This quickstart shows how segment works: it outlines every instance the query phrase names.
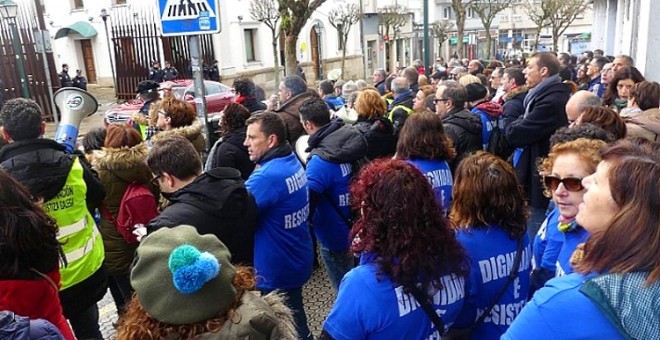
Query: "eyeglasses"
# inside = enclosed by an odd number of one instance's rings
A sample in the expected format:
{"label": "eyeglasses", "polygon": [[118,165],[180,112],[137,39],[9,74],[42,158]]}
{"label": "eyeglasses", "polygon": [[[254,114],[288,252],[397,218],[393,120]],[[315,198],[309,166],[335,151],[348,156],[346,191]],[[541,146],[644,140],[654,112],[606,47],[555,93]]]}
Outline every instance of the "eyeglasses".
{"label": "eyeglasses", "polygon": [[160,110],[159,109],[158,114],[165,116],[163,117],[168,117],[169,115],[164,110]]}
{"label": "eyeglasses", "polygon": [[575,192],[583,190],[585,188],[582,184],[582,178],[573,177],[569,177],[561,178],[554,176],[544,176],[544,183],[547,188],[553,191],[557,190],[560,183],[564,183],[563,184],[566,190]]}
{"label": "eyeglasses", "polygon": [[439,102],[445,102],[449,100],[450,99],[440,99],[436,98],[435,100],[434,98],[434,103],[437,104]]}
{"label": "eyeglasses", "polygon": [[151,183],[154,187],[159,187],[159,180],[162,176],[162,174],[160,175],[158,175],[152,178]]}

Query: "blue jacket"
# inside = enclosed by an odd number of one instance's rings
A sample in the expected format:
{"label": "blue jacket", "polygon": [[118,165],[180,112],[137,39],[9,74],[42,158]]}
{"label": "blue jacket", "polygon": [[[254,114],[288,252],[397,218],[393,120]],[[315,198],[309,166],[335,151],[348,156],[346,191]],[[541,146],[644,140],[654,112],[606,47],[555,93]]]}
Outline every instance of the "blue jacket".
{"label": "blue jacket", "polygon": [[533,339],[538,340],[549,339],[573,339],[577,337],[585,339],[624,339],[621,335],[595,304],[586,296],[579,291],[584,283],[596,275],[584,275],[575,273],[567,276],[553,279],[547,282],[545,287],[536,292],[533,298],[525,307],[501,339]]}
{"label": "blue jacket", "polygon": [[25,340],[62,340],[64,338],[58,329],[51,323],[43,319],[30,320],[29,318],[16,315],[10,311],[0,311],[0,339]]}
{"label": "blue jacket", "polygon": [[367,141],[354,126],[345,125],[339,120],[334,120],[329,124],[323,126],[311,136],[308,142],[311,150],[311,156],[308,162],[306,171],[311,202],[318,202],[316,209],[311,211],[314,224],[314,231],[320,244],[332,251],[343,252],[348,250],[350,228],[334,208],[339,208],[345,219],[350,217],[350,209],[349,186],[352,175],[352,163],[365,157],[367,153]]}
{"label": "blue jacket", "polygon": [[[337,340],[370,339],[405,339],[410,340],[439,339],[444,330],[439,332],[411,294],[406,294],[401,286],[395,287],[392,281],[385,275],[379,275],[379,267],[373,262],[363,263],[345,275],[340,286],[336,301],[323,327],[327,333]],[[449,273],[440,278],[443,288],[436,293],[433,298],[433,308],[440,313],[446,330],[452,326],[462,306],[465,294],[464,287],[464,278]],[[362,260],[366,259],[363,254]]]}
{"label": "blue jacket", "polygon": [[257,167],[245,184],[248,190],[254,195],[259,212],[258,224],[255,233],[254,267],[257,273],[257,288],[264,290],[301,288],[311,275],[314,254],[308,224],[309,206],[308,202],[307,181],[305,171],[287,143],[269,151],[259,162]]}
{"label": "blue jacket", "polygon": [[[518,241],[510,238],[509,234],[503,229],[497,226],[482,228],[458,229],[457,238],[464,247],[470,259],[470,275],[466,285],[466,299],[460,315],[455,324],[456,328],[467,328],[472,326],[477,318],[493,303],[494,299],[508,280],[508,276],[516,256]],[[499,339],[512,323],[527,302],[531,268],[531,247],[527,233],[525,233],[520,263],[517,276],[494,306],[490,313],[479,326],[472,331],[472,339]]]}
{"label": "blue jacket", "polygon": [[330,110],[335,111],[339,110],[344,104],[344,100],[340,97],[338,97],[330,95],[327,95],[323,97],[324,102],[325,102]]}

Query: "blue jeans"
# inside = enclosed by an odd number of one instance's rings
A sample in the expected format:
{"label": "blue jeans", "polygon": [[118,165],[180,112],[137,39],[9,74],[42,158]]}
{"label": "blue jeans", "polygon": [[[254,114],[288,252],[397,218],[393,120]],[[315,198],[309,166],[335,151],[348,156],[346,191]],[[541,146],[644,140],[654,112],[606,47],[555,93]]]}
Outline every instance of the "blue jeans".
{"label": "blue jeans", "polygon": [[[292,310],[295,324],[297,330],[299,334],[299,339],[308,340],[313,340],[313,336],[307,322],[307,317],[304,310],[302,292],[302,288],[294,288],[296,289],[280,290],[278,291],[285,296],[288,307]],[[262,290],[263,295],[270,293],[272,290]]]}
{"label": "blue jeans", "polygon": [[545,220],[547,216],[547,208],[531,207],[530,206],[531,214],[530,218],[527,224],[527,229],[530,239],[531,240],[535,240],[534,239],[540,228],[540,227]]}
{"label": "blue jeans", "polygon": [[333,288],[337,291],[340,283],[345,274],[354,267],[354,259],[352,255],[347,252],[338,252],[332,251],[320,245],[320,254]]}

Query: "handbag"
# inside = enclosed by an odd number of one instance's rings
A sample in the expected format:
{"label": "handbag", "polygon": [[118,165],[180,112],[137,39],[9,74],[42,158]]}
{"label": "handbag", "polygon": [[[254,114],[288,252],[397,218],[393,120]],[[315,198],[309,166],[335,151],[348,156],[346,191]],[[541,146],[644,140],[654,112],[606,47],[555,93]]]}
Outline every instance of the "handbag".
{"label": "handbag", "polygon": [[514,280],[518,275],[522,257],[523,249],[523,243],[524,235],[517,240],[517,250],[513,265],[505,283],[500,290],[492,302],[484,311],[471,327],[463,329],[451,329],[446,336],[443,337],[444,340],[458,340],[471,339],[473,331],[484,322],[485,319],[489,314],[505,293]]}

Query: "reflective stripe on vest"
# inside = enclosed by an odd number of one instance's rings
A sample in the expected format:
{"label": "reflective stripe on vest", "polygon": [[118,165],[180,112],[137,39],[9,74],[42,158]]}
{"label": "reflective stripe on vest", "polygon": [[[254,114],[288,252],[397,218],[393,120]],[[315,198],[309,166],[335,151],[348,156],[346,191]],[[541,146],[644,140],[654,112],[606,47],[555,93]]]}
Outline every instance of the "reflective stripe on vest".
{"label": "reflective stripe on vest", "polygon": [[86,201],[87,188],[83,178],[83,168],[76,156],[72,165],[64,186],[54,198],[44,203],[44,210],[56,220],[58,226],[62,226],[58,233],[58,240],[62,244],[62,248],[67,260],[67,265],[60,268],[61,280],[61,291],[81,282],[89,277],[99,269],[104,259],[104,250],[102,240],[92,217],[87,208]]}
{"label": "reflective stripe on vest", "polygon": [[141,136],[142,136],[142,141],[147,140],[147,125],[145,124],[138,124]]}
{"label": "reflective stripe on vest", "polygon": [[396,105],[391,109],[389,113],[388,118],[391,121],[393,121],[393,112],[399,108],[405,110],[408,116],[409,116],[413,113],[413,109],[403,105]]}

